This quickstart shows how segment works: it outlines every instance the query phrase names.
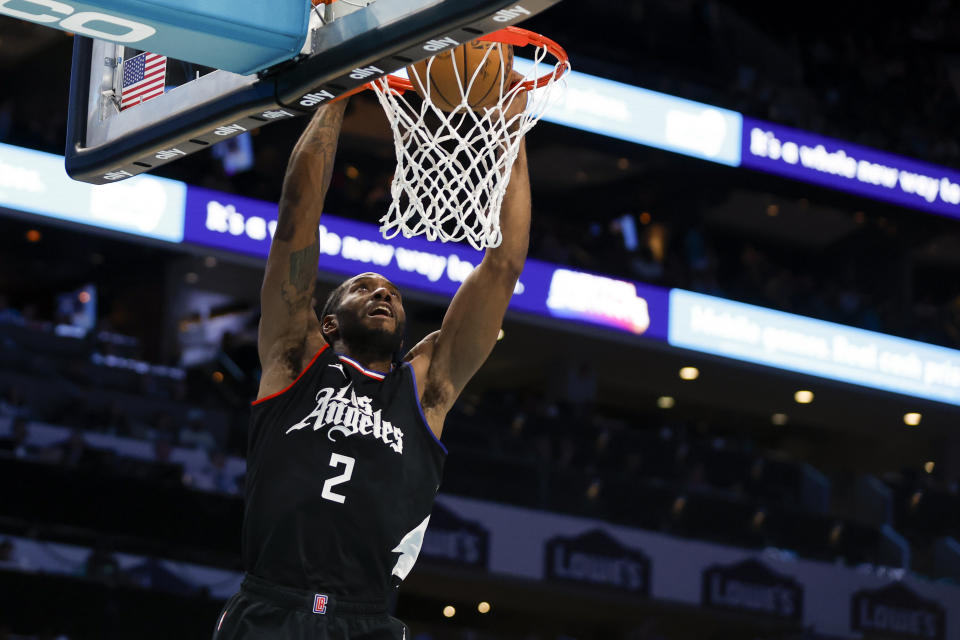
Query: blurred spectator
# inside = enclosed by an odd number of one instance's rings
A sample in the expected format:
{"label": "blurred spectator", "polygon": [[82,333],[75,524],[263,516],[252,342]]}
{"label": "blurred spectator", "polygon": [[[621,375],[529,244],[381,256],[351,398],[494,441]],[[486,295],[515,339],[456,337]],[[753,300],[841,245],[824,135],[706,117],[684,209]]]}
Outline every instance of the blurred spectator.
{"label": "blurred spectator", "polygon": [[159,412],[155,417],[153,433],[157,439],[166,439],[171,443],[176,441],[179,435],[175,426],[173,418],[169,413],[163,412]]}
{"label": "blurred spectator", "polygon": [[166,567],[164,562],[156,558],[148,558],[141,563],[128,568],[124,573],[125,579],[143,588],[159,590],[183,596],[192,595],[198,591],[197,587],[190,582],[181,578]]}
{"label": "blurred spectator", "polygon": [[598,385],[597,372],[588,361],[584,361],[567,367],[565,374],[561,396],[557,401],[572,412],[572,417],[579,419],[592,411],[596,400]]}
{"label": "blurred spectator", "polygon": [[542,434],[537,436],[534,442],[534,449],[541,463],[551,463],[553,456],[553,443],[550,437],[546,434]]}
{"label": "blurred spectator", "polygon": [[20,459],[29,459],[35,456],[38,452],[38,448],[27,443],[29,436],[29,426],[27,420],[19,416],[11,419],[11,437],[0,438],[0,451],[9,453],[14,457]]}
{"label": "blurred spectator", "polygon": [[33,569],[29,559],[17,553],[16,547],[13,541],[8,538],[4,538],[0,543],[0,568],[17,570],[22,571],[32,571]]}
{"label": "blurred spectator", "polygon": [[196,489],[232,494],[237,494],[239,490],[236,475],[231,473],[227,468],[227,459],[223,451],[211,451],[209,455],[209,462],[200,469],[192,474],[193,485]]}
{"label": "blurred spectator", "polygon": [[31,302],[23,306],[22,317],[23,323],[26,327],[36,329],[45,329],[49,327],[50,323],[41,318],[38,305]]}
{"label": "blurred spectator", "polygon": [[944,312],[944,319],[943,324],[944,330],[954,344],[960,345],[960,295],[956,295],[946,306]]}
{"label": "blurred spectator", "polygon": [[9,299],[4,295],[0,293],[0,323],[22,324],[23,320],[22,315],[18,310],[9,306]]}
{"label": "blurred spectator", "polygon": [[58,425],[82,428],[88,428],[90,424],[94,423],[98,415],[96,407],[92,405],[92,401],[87,394],[80,394],[67,391],[55,399],[52,403],[53,407],[48,407],[49,418]]}
{"label": "blurred spectator", "polygon": [[153,443],[153,464],[150,471],[156,480],[163,483],[177,486],[185,484],[188,480],[183,471],[183,464],[174,460],[174,453],[173,444],[170,438],[166,436],[160,436]]}
{"label": "blurred spectator", "polygon": [[105,413],[102,414],[96,422],[90,425],[94,430],[120,436],[128,436],[131,432],[130,418],[118,399],[113,399],[110,403]]}
{"label": "blurred spectator", "polygon": [[642,245],[635,256],[631,260],[631,268],[636,277],[647,282],[658,283],[664,274],[664,268],[662,263],[655,258],[650,247],[646,245]]}
{"label": "blurred spectator", "polygon": [[153,446],[154,460],[161,463],[172,463],[171,457],[173,452],[173,447],[169,438],[165,436],[161,436],[156,439]]}
{"label": "blurred spectator", "polygon": [[16,384],[8,387],[4,397],[0,398],[0,417],[6,416],[11,417],[21,417],[27,419],[33,418],[33,413],[28,405],[26,396],[22,388]]}
{"label": "blurred spectator", "polygon": [[67,440],[51,445],[48,449],[49,456],[59,464],[71,468],[77,468],[93,466],[101,462],[100,451],[90,446],[87,442],[84,433],[79,429],[74,429]]}
{"label": "blurred spectator", "polygon": [[161,380],[149,373],[145,373],[140,378],[140,392],[147,397],[152,397],[166,399],[170,399],[170,393]]}
{"label": "blurred spectator", "polygon": [[569,435],[565,435],[561,438],[555,466],[559,469],[565,470],[573,468],[573,464],[578,450],[577,443],[573,437]]}
{"label": "blurred spectator", "polygon": [[214,437],[205,427],[203,421],[203,413],[193,409],[189,414],[186,422],[179,432],[179,444],[183,446],[203,449],[209,451],[217,447],[217,443]]}
{"label": "blurred spectator", "polygon": [[100,542],[97,546],[90,554],[85,562],[83,572],[85,577],[111,585],[121,584],[123,575],[121,571],[119,563],[117,559],[104,542]]}
{"label": "blurred spectator", "polygon": [[130,437],[142,440],[153,440],[158,436],[156,431],[147,420],[139,417],[128,416],[127,421],[129,430],[128,433]]}

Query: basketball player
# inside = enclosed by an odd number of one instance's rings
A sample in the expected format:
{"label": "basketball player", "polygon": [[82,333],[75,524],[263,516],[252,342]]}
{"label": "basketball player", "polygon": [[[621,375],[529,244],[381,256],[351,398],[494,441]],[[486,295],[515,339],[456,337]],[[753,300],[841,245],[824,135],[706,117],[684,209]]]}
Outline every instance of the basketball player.
{"label": "basketball player", "polygon": [[[319,313],[312,306],[319,251],[318,225],[330,179],[344,108],[343,100],[318,110],[297,144],[287,167],[279,213],[262,287],[259,350],[262,372],[258,396],[251,409],[245,511],[242,537],[245,577],[241,590],[226,603],[217,624],[214,639],[261,638],[400,640],[407,638],[405,625],[387,614],[387,596],[406,577],[417,558],[441,478],[446,449],[440,440],[446,415],[466,384],[491,352],[526,256],[530,221],[530,199],[525,147],[514,164],[501,212],[502,245],[487,250],[481,263],[458,288],[439,330],[426,336],[397,364],[392,357],[402,346],[405,318],[402,296],[392,282],[375,273],[360,273],[336,287]],[[519,113],[527,99],[522,94],[507,111]]]}

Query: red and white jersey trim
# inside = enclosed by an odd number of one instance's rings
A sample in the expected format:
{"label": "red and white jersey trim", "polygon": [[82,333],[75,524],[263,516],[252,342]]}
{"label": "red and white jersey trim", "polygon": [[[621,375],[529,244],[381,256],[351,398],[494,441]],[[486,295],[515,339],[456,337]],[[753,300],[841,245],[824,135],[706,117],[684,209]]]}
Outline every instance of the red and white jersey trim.
{"label": "red and white jersey trim", "polygon": [[351,366],[363,374],[374,379],[383,380],[386,374],[367,369],[354,360],[344,355],[338,355],[339,359],[343,362]]}

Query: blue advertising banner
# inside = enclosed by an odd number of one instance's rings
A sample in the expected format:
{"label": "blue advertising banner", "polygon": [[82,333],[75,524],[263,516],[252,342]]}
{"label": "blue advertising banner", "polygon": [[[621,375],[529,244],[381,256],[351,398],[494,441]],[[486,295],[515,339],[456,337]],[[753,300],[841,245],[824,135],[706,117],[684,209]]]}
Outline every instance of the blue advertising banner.
{"label": "blue advertising banner", "polygon": [[[556,95],[543,119],[550,122],[732,166],[740,165],[742,116],[737,112],[578,72],[572,70],[565,79],[566,89]],[[533,62],[516,57],[515,68],[525,74],[532,73]]]}
{"label": "blue advertising banner", "polygon": [[909,340],[681,290],[673,289],[670,295],[669,343],[674,346],[922,398],[960,405],[960,351]]}
{"label": "blue advertising banner", "polygon": [[[510,309],[667,341],[672,345],[865,386],[960,405],[960,351],[953,350],[679,290],[669,291],[663,288],[580,271],[531,259],[520,278]],[[63,171],[60,156],[0,144],[0,207],[171,242],[182,241],[266,259],[277,220],[277,205],[143,175],[121,184],[94,186],[71,181]],[[384,242],[376,225],[325,215],[320,226],[321,264],[323,270],[348,275],[374,269],[405,288],[451,297],[483,255],[463,245],[432,243],[422,238],[398,238]]]}
{"label": "blue advertising banner", "polygon": [[765,171],[805,182],[814,183],[878,200],[960,219],[960,172],[847,142],[745,117],[743,121],[742,166]]}
{"label": "blue advertising banner", "polygon": [[[526,264],[510,305],[513,310],[596,325],[666,341],[670,293],[666,289],[573,270],[531,259]],[[324,214],[319,228],[320,246],[320,263],[322,270],[348,275],[369,271],[379,272],[399,286],[450,297],[483,257],[481,253],[462,245],[432,242],[420,237],[383,239],[376,225],[358,222]],[[275,204],[191,186],[187,190],[183,241],[266,259],[277,221],[278,210]]]}
{"label": "blue advertising banner", "polygon": [[71,180],[63,169],[63,157],[4,144],[0,144],[0,206],[48,217],[173,242],[181,242],[183,231],[183,216],[186,187],[185,183],[146,175],[133,178],[121,184],[95,186]]}

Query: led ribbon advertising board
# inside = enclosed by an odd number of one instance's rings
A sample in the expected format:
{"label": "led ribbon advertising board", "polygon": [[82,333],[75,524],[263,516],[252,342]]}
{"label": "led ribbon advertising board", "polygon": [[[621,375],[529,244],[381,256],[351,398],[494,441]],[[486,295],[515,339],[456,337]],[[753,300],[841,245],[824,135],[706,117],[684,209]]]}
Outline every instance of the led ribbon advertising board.
{"label": "led ribbon advertising board", "polygon": [[[566,89],[558,93],[543,117],[545,121],[732,166],[740,166],[742,115],[736,112],[571,70],[565,78]],[[533,62],[515,57],[515,68],[525,74],[533,72]]]}
{"label": "led ribbon advertising board", "polygon": [[754,306],[674,288],[670,295],[670,316],[669,343],[674,346],[922,398],[960,405],[960,351]]}
{"label": "led ribbon advertising board", "polygon": [[[513,310],[586,323],[665,341],[667,336],[668,291],[663,288],[574,270],[529,258],[509,306]],[[451,297],[482,257],[481,253],[463,245],[427,241],[423,237],[383,239],[375,225],[323,214],[319,228],[321,270],[347,275],[376,270],[399,286]],[[278,210],[275,204],[191,186],[187,190],[184,242],[266,258],[277,220]]]}
{"label": "led ribbon advertising board", "polygon": [[44,216],[171,242],[181,242],[183,231],[184,204],[187,188],[182,182],[144,175],[128,181],[123,184],[95,186],[71,180],[63,170],[63,157],[0,143],[0,206]]}
{"label": "led ribbon advertising board", "polygon": [[[673,290],[580,271],[531,259],[527,263],[510,306],[513,310],[577,322],[668,342],[676,346],[884,390],[960,405],[960,351],[876,333],[689,292]],[[72,181],[63,172],[60,156],[0,144],[0,207],[176,243],[181,241],[265,259],[277,221],[277,205],[191,186],[152,176],[142,176],[122,184],[94,186]],[[450,298],[482,255],[464,246],[431,242],[421,238],[398,238],[386,243],[375,225],[324,215],[320,229],[322,269],[347,275],[367,270],[379,271],[401,286]]]}
{"label": "led ribbon advertising board", "polygon": [[[747,117],[737,112],[578,72],[572,70],[566,79],[566,91],[558,95],[544,117],[546,121],[731,166],[742,166],[844,191],[872,199],[960,219],[960,172],[943,167],[859,145]],[[533,68],[532,61],[516,58],[515,66],[528,74]]]}
{"label": "led ribbon advertising board", "polygon": [[745,117],[743,123],[742,166],[780,175],[797,180],[833,188],[881,201],[960,219],[960,172],[847,142]]}

